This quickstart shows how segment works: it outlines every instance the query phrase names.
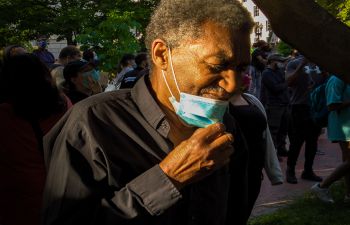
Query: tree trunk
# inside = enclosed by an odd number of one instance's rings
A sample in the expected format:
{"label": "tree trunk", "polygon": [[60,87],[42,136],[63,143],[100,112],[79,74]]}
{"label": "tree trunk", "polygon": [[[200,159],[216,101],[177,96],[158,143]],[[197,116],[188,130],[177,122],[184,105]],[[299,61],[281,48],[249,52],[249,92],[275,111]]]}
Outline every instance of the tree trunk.
{"label": "tree trunk", "polygon": [[273,30],[281,39],[297,49],[304,55],[312,61],[331,73],[336,74],[346,82],[350,84],[350,28],[335,18],[324,9],[312,0],[253,0],[256,4],[268,18],[271,24]]}
{"label": "tree trunk", "polygon": [[67,45],[75,45],[74,40],[73,42],[73,37],[72,33],[67,33],[65,36],[65,37],[67,41]]}

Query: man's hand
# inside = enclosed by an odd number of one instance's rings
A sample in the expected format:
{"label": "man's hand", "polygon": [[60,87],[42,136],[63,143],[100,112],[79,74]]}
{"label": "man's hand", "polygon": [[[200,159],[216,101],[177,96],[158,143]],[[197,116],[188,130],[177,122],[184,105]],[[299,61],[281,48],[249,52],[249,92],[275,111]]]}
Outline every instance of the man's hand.
{"label": "man's hand", "polygon": [[230,156],[233,152],[233,145],[232,147],[233,138],[232,134],[226,133],[224,124],[217,123],[205,128],[198,128],[190,138],[180,143],[159,165],[164,172],[172,181],[176,187],[180,189],[187,184],[197,181],[207,176],[217,169],[220,168],[229,162]]}

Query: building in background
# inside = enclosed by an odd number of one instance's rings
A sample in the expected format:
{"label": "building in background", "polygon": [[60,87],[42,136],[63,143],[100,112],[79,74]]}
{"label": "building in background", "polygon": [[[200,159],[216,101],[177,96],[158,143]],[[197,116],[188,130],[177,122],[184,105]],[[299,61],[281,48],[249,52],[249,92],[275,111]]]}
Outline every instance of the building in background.
{"label": "building in background", "polygon": [[[54,56],[57,61],[60,52],[62,48],[63,48],[67,46],[67,42],[65,39],[60,41],[57,41],[57,35],[52,35],[47,38],[47,43],[48,43],[47,47],[48,51],[52,53]],[[35,50],[37,48],[37,44],[36,40],[34,40],[30,42]]]}
{"label": "building in background", "polygon": [[66,47],[67,45],[67,41],[65,39],[60,41],[57,41],[57,35],[53,35],[49,37],[47,41],[48,41],[48,47],[47,47],[50,52],[55,56],[55,59],[58,59],[59,54],[62,48]]}
{"label": "building in background", "polygon": [[278,42],[278,38],[277,37],[273,32],[271,28],[271,26],[267,18],[255,4],[252,0],[239,0],[247,9],[251,14],[255,23],[255,26],[253,32],[251,36],[251,42],[253,43],[259,40],[264,40],[274,45]]}

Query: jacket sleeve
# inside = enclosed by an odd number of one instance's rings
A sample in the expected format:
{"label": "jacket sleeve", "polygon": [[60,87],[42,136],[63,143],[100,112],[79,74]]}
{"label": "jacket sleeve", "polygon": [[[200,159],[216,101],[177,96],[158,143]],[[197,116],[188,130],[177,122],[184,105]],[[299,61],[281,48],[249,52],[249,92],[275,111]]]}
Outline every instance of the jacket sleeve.
{"label": "jacket sleeve", "polygon": [[59,134],[56,134],[56,141],[48,141],[53,137],[47,136],[47,143],[54,143],[49,156],[46,186],[44,192],[43,217],[43,224],[77,224],[84,221],[102,208],[115,216],[124,220],[133,219],[146,214],[153,216],[159,215],[182,198],[181,194],[164,173],[157,164],[132,179],[128,181],[122,181],[118,174],[111,175],[110,172],[112,166],[114,171],[122,171],[119,173],[125,173],[126,168],[117,164],[113,165],[108,163],[108,159],[103,152],[90,137],[87,137],[83,129],[75,127],[80,123],[76,121],[71,124],[69,120]]}
{"label": "jacket sleeve", "polygon": [[[283,175],[277,156],[277,152],[274,145],[270,131],[268,125],[265,131],[264,136],[266,145],[265,146],[265,155],[264,168],[267,175],[272,185],[275,185],[282,184],[284,179]],[[258,107],[264,115],[266,119],[267,118],[265,109],[261,103],[256,97],[249,94],[244,94],[248,98],[250,102]]]}
{"label": "jacket sleeve", "polygon": [[275,185],[282,184],[284,179],[283,176],[279,162],[277,156],[277,152],[274,145],[270,132],[269,128],[267,127],[265,134],[266,146],[265,157],[264,168],[267,175],[272,185]]}

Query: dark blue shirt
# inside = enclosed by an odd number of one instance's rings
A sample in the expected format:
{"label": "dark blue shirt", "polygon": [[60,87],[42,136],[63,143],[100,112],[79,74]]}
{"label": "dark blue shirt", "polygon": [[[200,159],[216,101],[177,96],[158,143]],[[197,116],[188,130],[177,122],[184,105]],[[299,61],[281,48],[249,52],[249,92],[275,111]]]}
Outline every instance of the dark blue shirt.
{"label": "dark blue shirt", "polygon": [[267,68],[263,71],[262,76],[262,80],[264,96],[265,96],[264,103],[267,105],[287,105],[289,104],[289,100],[288,85],[285,79],[285,76],[283,72],[279,70],[274,70],[270,68]]}

